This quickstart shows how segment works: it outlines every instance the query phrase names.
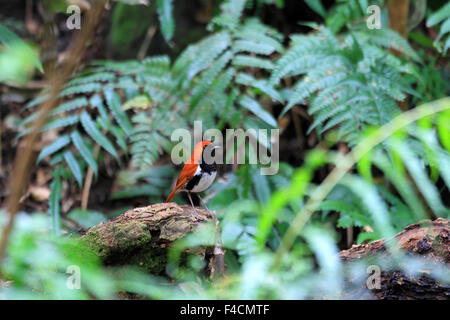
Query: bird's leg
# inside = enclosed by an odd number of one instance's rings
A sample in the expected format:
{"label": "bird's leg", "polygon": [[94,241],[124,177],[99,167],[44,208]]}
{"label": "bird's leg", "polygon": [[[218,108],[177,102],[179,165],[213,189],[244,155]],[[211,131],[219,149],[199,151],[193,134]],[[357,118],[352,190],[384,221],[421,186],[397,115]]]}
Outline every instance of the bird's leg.
{"label": "bird's leg", "polygon": [[209,210],[205,202],[200,196],[198,193],[197,195],[200,201],[205,208],[208,212],[211,215],[209,216],[215,217],[215,213],[214,212]]}
{"label": "bird's leg", "polygon": [[200,201],[207,211],[209,211],[209,210],[206,204],[202,198],[201,198],[199,194],[197,194],[198,197]]}
{"label": "bird's leg", "polygon": [[193,209],[195,213],[196,218],[200,217],[199,216],[199,215],[194,205],[192,200],[190,191],[187,191],[188,197],[192,206]]}

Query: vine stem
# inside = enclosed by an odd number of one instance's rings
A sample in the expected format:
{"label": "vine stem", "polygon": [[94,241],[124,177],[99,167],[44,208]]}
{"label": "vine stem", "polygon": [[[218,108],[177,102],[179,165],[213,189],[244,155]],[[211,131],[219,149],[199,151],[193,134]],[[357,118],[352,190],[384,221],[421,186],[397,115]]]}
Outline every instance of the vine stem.
{"label": "vine stem", "polygon": [[86,46],[94,34],[95,27],[99,21],[105,5],[105,0],[97,0],[86,16],[86,23],[83,24],[81,32],[77,35],[76,39],[68,53],[68,58],[60,70],[52,70],[49,80],[50,98],[41,105],[39,115],[33,124],[32,132],[25,137],[24,147],[17,150],[12,173],[9,178],[8,185],[11,192],[6,202],[6,210],[9,215],[8,220],[4,228],[0,244],[0,271],[7,245],[14,223],[15,216],[20,206],[20,199],[29,176],[33,160],[33,147],[37,141],[42,127],[46,123],[47,117],[51,110],[57,105],[58,99],[58,95],[63,85],[79,64],[81,58],[84,54]]}
{"label": "vine stem", "polygon": [[271,268],[276,269],[281,265],[281,260],[283,256],[292,246],[296,238],[319,205],[346,174],[365,154],[391,136],[397,131],[422,118],[442,111],[450,109],[450,97],[446,97],[420,106],[403,113],[381,127],[365,138],[348,154],[339,158],[336,163],[336,166],[320,185],[312,192],[311,196],[303,207],[296,215],[289,228],[284,236],[280,245],[276,252],[274,262]]}

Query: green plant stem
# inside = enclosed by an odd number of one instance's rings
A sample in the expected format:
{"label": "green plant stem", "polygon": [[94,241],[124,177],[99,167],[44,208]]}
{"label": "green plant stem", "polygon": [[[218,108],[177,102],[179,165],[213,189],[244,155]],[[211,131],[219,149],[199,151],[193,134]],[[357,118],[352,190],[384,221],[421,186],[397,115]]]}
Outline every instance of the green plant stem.
{"label": "green plant stem", "polygon": [[296,215],[285,235],[276,253],[272,267],[277,268],[280,266],[282,257],[292,246],[296,238],[319,205],[346,174],[365,154],[399,130],[420,119],[425,117],[445,110],[450,109],[450,98],[448,97],[428,103],[401,114],[385,125],[381,127],[364,139],[348,154],[338,159],[335,167],[322,183],[312,192],[311,196],[302,209]]}

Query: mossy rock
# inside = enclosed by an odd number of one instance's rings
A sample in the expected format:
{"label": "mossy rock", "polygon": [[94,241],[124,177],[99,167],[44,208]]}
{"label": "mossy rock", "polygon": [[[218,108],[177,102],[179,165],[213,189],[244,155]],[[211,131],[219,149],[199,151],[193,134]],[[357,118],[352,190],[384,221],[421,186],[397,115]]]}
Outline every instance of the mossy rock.
{"label": "mossy rock", "polygon": [[97,254],[105,265],[133,265],[150,273],[159,275],[164,273],[167,260],[167,252],[173,242],[185,236],[207,221],[212,219],[205,210],[198,208],[199,217],[197,218],[192,208],[186,205],[180,206],[174,203],[163,203],[132,209],[114,219],[90,228],[82,238],[89,248]]}

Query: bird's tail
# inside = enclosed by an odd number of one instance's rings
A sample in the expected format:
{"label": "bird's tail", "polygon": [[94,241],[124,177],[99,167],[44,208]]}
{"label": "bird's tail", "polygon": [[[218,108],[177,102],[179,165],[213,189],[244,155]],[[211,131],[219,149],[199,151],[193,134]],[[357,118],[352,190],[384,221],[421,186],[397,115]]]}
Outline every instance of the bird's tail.
{"label": "bird's tail", "polygon": [[176,195],[178,190],[174,189],[171,193],[166,200],[166,203],[171,201],[175,196]]}

